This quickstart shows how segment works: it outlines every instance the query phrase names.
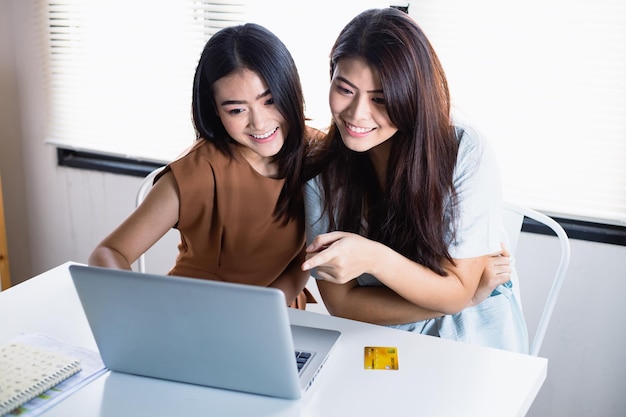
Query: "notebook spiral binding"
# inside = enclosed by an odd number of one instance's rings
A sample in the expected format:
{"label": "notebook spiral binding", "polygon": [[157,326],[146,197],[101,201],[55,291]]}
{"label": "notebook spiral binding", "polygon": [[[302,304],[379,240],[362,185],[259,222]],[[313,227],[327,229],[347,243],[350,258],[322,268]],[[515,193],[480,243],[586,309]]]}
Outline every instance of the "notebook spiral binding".
{"label": "notebook spiral binding", "polygon": [[[0,417],[8,413],[41,394],[78,372],[82,369],[80,361],[58,356],[50,352],[43,351],[17,343],[10,346],[22,350],[17,353],[23,353],[25,348],[30,353],[44,354],[67,363],[66,365],[56,369],[56,370],[48,375],[42,374],[38,368],[31,363],[25,362],[19,365],[27,370],[22,374],[25,381],[29,380],[32,383],[27,388],[11,386],[11,382],[7,384],[0,375],[0,397],[4,397],[10,390],[16,391],[9,397],[0,402]],[[35,372],[32,376],[23,374],[26,372]],[[32,370],[26,369],[32,365]],[[0,359],[8,359],[5,357],[0,357]]]}
{"label": "notebook spiral binding", "polygon": [[80,371],[80,367],[78,363],[75,363],[60,369],[53,374],[48,376],[40,381],[30,388],[24,391],[18,393],[0,405],[0,412],[5,412],[4,410],[10,411],[22,404],[40,395],[61,381],[58,379],[65,376],[66,378]]}

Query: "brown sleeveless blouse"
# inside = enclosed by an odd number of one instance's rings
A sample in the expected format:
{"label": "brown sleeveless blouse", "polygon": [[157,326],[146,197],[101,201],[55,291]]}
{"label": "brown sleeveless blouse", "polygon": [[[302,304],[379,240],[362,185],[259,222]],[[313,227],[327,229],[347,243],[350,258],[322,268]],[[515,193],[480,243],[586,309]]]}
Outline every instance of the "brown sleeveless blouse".
{"label": "brown sleeveless blouse", "polygon": [[302,250],[305,241],[303,224],[292,220],[287,225],[274,221],[273,210],[285,180],[264,177],[255,171],[241,155],[231,159],[218,150],[209,141],[199,140],[186,154],[168,165],[166,169],[172,172],[179,191],[180,201],[179,221],[176,227],[180,233],[179,255],[169,274],[265,286],[273,282]]}

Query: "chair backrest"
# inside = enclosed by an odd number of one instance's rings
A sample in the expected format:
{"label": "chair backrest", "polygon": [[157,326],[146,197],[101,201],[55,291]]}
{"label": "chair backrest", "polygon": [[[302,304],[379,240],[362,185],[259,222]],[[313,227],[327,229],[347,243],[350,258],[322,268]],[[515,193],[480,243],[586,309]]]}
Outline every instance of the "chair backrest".
{"label": "chair backrest", "polygon": [[[505,228],[509,237],[509,249],[512,255],[515,256],[518,242],[524,218],[527,217],[551,229],[557,237],[560,248],[560,258],[559,263],[553,278],[552,283],[543,307],[536,331],[532,340],[529,353],[534,356],[538,355],[561,288],[569,265],[571,252],[569,239],[563,228],[553,219],[546,215],[526,207],[509,202],[503,203],[503,210],[502,215]],[[522,282],[521,287],[524,287],[523,281],[531,278],[529,277],[521,277]]]}
{"label": "chair backrest", "polygon": [[[142,181],[138,189],[136,196],[135,207],[139,206],[146,196],[151,188],[153,184],[154,178],[166,167],[162,166],[155,169],[146,176]],[[138,272],[146,273],[145,260],[145,254],[143,254],[137,259],[137,264]]]}
{"label": "chair backrest", "polygon": [[[554,220],[548,216],[526,207],[509,202],[504,202],[502,212],[503,223],[509,239],[508,248],[512,256],[515,256],[525,216],[551,229],[557,236],[560,249],[560,256],[558,266],[553,276],[552,283],[544,304],[536,330],[529,349],[531,355],[537,356],[541,347],[553,311],[570,262],[570,245],[568,236],[562,227]],[[314,278],[311,278],[307,286],[318,301],[319,305],[307,305],[307,309],[328,314],[318,290]],[[513,276],[514,286],[521,302],[520,286],[517,276]],[[522,277],[527,281],[531,277]]]}

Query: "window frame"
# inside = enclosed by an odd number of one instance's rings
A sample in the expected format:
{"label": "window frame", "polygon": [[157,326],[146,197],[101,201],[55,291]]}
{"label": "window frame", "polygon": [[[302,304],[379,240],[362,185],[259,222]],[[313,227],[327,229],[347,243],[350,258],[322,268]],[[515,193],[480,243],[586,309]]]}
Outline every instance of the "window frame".
{"label": "window frame", "polygon": [[[104,155],[92,152],[80,151],[57,147],[57,153],[58,165],[64,167],[140,177],[144,177],[155,169],[163,165],[155,162],[122,157]],[[588,221],[575,220],[550,216],[563,227],[569,238],[586,241],[617,245],[626,246],[626,227]],[[553,231],[531,219],[525,218],[523,222],[522,231],[529,233],[554,236]]]}

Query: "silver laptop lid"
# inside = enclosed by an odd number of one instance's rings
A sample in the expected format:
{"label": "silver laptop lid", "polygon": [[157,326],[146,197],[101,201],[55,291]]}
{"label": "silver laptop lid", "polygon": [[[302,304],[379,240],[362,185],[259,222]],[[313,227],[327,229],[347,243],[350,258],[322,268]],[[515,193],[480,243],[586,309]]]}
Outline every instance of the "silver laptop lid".
{"label": "silver laptop lid", "polygon": [[[285,398],[298,398],[310,381],[300,382],[294,360],[294,346],[284,293],[278,289],[189,278],[147,274],[104,268],[70,265],[70,272],[103,360],[107,367],[114,371]],[[339,332],[327,331],[332,333],[333,339],[326,347],[315,348],[318,364],[311,364],[306,373],[311,380],[318,371],[314,368],[324,361]]]}

